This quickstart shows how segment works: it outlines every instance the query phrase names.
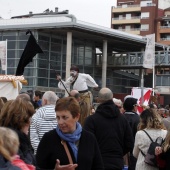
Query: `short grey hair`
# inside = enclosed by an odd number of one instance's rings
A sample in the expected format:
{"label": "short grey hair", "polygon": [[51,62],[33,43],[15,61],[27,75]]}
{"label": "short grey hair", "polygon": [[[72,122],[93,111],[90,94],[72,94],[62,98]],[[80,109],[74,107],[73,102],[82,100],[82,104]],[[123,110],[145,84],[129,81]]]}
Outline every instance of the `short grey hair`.
{"label": "short grey hair", "polygon": [[43,95],[43,99],[46,99],[48,104],[52,104],[55,105],[57,100],[60,98],[52,91],[46,91]]}
{"label": "short grey hair", "polygon": [[104,102],[110,100],[114,99],[113,98],[113,94],[112,91],[108,88],[102,88],[99,92],[98,97],[99,101]]}

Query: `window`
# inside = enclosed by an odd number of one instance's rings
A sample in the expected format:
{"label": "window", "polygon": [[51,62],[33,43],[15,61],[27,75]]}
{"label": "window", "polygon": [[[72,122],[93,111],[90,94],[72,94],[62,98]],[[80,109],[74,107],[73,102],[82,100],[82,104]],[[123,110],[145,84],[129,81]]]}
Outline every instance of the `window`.
{"label": "window", "polygon": [[149,30],[149,24],[145,24],[141,25],[141,30],[144,31]]}
{"label": "window", "polygon": [[131,19],[131,14],[126,14],[126,19]]}
{"label": "window", "polygon": [[143,7],[148,6],[148,4],[152,4],[152,1],[150,0],[146,1],[141,1],[140,6]]}
{"label": "window", "polygon": [[149,12],[142,12],[141,15],[141,19],[149,18]]}
{"label": "window", "polygon": [[122,8],[126,8],[127,6],[127,4],[123,4],[122,7]]}
{"label": "window", "polygon": [[125,28],[125,30],[130,30],[131,28],[131,26],[130,25],[126,25]]}
{"label": "window", "polygon": [[122,19],[123,17],[123,15],[119,15],[119,19]]}

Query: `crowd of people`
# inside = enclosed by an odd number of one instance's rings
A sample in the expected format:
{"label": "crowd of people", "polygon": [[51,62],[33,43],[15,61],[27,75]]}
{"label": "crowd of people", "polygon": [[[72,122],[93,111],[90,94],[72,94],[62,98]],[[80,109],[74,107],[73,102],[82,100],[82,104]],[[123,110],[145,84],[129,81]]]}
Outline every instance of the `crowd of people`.
{"label": "crowd of people", "polygon": [[[19,94],[16,99],[8,100],[1,96],[0,99],[0,169],[5,170],[121,170],[125,169],[134,170],[158,170],[160,167],[153,167],[145,163],[145,157],[151,141],[143,130],[145,130],[155,142],[157,137],[162,137],[164,140],[163,145],[155,148],[155,155],[164,159],[166,163],[165,168],[160,170],[170,170],[170,164],[169,160],[170,152],[170,116],[169,107],[163,108],[159,108],[154,104],[149,104],[142,113],[137,114],[138,101],[130,95],[126,96],[123,102],[119,99],[114,98],[113,93],[110,89],[105,87],[100,89],[97,100],[98,105],[95,109],[91,107],[92,103],[92,97],[88,90],[88,85],[97,88],[98,86],[94,79],[89,75],[79,73],[79,69],[75,66],[71,66],[71,77],[65,81],[61,80],[61,76],[57,75],[57,79],[61,88],[71,85],[73,87],[70,91],[67,97],[60,98],[52,91],[47,91],[43,93],[39,91],[34,91],[34,96],[30,96],[27,92]],[[81,81],[85,82],[81,88]]]}

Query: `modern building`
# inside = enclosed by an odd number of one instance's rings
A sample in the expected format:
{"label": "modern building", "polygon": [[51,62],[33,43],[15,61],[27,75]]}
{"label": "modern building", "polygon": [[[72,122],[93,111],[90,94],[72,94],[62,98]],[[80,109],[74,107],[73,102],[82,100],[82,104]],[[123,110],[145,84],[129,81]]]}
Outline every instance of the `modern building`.
{"label": "modern building", "polygon": [[[0,41],[7,40],[8,44],[7,51],[7,74],[15,74],[18,63],[29,37],[26,33],[27,29],[31,30],[38,43],[45,54],[38,54],[34,57],[33,61],[26,66],[24,73],[24,77],[28,82],[28,86],[23,86],[23,90],[39,90],[44,91],[51,90],[55,91],[58,95],[63,95],[64,91],[58,89],[57,85],[56,74],[60,74],[64,80],[69,76],[69,73],[71,64],[79,65],[80,71],[91,75],[99,85],[99,87],[108,87],[112,90],[114,94],[121,94],[125,95],[130,93],[131,89],[126,87],[138,87],[141,83],[141,74],[143,59],[143,54],[142,50],[146,47],[146,41],[142,36],[134,35],[124,32],[109,28],[103,27],[89,23],[79,21],[75,16],[68,14],[68,11],[61,12],[60,15],[56,7],[55,12],[48,10],[43,13],[37,14],[30,13],[27,15],[17,16],[10,19],[0,19]],[[158,53],[158,65],[162,58],[162,53],[158,52],[163,50],[163,45],[156,43],[156,50]],[[5,72],[0,69],[0,74],[4,74]],[[132,70],[130,73],[127,69]]]}

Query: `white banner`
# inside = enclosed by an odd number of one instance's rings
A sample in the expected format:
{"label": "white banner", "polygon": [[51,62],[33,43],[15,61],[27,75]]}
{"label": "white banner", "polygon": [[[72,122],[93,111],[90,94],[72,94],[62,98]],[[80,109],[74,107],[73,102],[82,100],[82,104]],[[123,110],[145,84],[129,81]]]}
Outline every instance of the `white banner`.
{"label": "white banner", "polygon": [[143,60],[143,67],[146,68],[153,69],[153,68],[155,64],[155,34],[149,34],[151,35],[146,35],[147,41],[145,52]]}
{"label": "white banner", "polygon": [[1,64],[2,70],[7,70],[7,41],[0,41],[0,54]]}

